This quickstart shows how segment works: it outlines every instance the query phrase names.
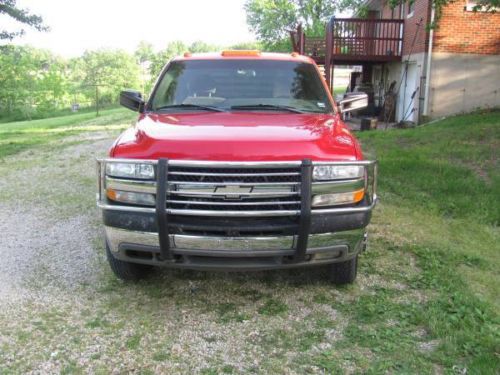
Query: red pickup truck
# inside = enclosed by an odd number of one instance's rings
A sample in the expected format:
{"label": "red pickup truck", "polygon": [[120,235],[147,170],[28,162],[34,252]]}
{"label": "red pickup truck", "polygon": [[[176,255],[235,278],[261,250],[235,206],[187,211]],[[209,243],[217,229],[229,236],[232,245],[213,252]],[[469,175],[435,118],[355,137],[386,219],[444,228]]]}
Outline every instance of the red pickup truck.
{"label": "red pickup truck", "polygon": [[255,51],[225,51],[217,54],[189,54],[173,59],[166,65],[156,83],[149,100],[144,101],[140,93],[132,90],[123,91],[120,96],[121,105],[140,113],[136,125],[122,133],[111,147],[108,158],[98,160],[98,205],[102,210],[105,229],[107,257],[114,273],[121,279],[134,280],[144,277],[153,266],[205,270],[260,270],[327,265],[331,281],[336,284],[352,283],[357,275],[358,256],[366,247],[366,231],[376,200],[376,162],[364,160],[359,144],[342,120],[341,113],[366,106],[366,95],[360,94],[348,97],[336,104],[318,68],[311,59],[295,54],[278,54]]}

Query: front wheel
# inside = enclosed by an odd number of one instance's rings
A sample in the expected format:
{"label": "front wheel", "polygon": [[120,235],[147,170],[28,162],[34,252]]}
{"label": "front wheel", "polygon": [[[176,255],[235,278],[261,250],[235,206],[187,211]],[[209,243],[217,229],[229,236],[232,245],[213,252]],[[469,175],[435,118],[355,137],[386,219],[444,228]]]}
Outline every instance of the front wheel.
{"label": "front wheel", "polygon": [[357,274],[358,260],[358,256],[357,256],[347,261],[336,263],[331,264],[329,271],[330,280],[333,284],[337,285],[341,285],[350,284],[354,282],[356,278]]}
{"label": "front wheel", "polygon": [[106,244],[106,253],[108,262],[114,274],[120,279],[127,281],[137,281],[144,278],[148,275],[152,268],[152,266],[145,265],[132,263],[120,260],[115,258],[111,252],[107,243]]}

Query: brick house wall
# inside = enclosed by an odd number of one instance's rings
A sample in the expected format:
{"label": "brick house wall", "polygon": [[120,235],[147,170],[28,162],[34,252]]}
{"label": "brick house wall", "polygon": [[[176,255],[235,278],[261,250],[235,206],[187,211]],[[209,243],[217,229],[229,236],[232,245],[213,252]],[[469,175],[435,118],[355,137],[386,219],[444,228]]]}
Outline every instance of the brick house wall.
{"label": "brick house wall", "polygon": [[[412,16],[408,16],[408,2],[403,4],[404,24],[403,56],[410,54],[425,53],[428,49],[429,33],[426,26],[430,21],[430,8],[431,4],[430,0],[414,0],[414,10]],[[413,39],[415,38],[415,42],[412,49]],[[420,23],[420,26],[416,25]]]}
{"label": "brick house wall", "polygon": [[[442,16],[434,33],[433,51],[438,52],[486,54],[496,55],[500,54],[500,12],[492,13],[466,11],[467,0],[458,0],[443,7]],[[404,31],[403,56],[416,53],[427,52],[429,40],[429,32],[426,27],[430,23],[431,7],[431,0],[414,0],[414,7],[413,16],[408,17],[408,1],[391,9],[387,1],[383,1],[383,7],[378,9],[381,18],[389,19],[404,18]],[[413,49],[412,48],[413,39],[418,31]],[[417,27],[417,23],[421,19],[423,20],[421,26]]]}
{"label": "brick house wall", "polygon": [[433,52],[463,53],[496,55],[500,54],[500,12],[495,13],[475,12],[465,10],[466,5],[466,1],[459,0],[455,2],[447,5],[442,12],[442,16],[434,33]]}
{"label": "brick house wall", "polygon": [[[381,18],[388,19],[404,19],[404,30],[403,57],[409,54],[424,53],[428,50],[429,33],[426,26],[430,21],[430,12],[431,0],[415,0],[414,5],[413,14],[409,15],[408,1],[392,9],[387,1],[384,1],[381,9],[378,9]],[[415,43],[412,49],[413,40],[415,37]],[[416,25],[422,19],[420,26]]]}

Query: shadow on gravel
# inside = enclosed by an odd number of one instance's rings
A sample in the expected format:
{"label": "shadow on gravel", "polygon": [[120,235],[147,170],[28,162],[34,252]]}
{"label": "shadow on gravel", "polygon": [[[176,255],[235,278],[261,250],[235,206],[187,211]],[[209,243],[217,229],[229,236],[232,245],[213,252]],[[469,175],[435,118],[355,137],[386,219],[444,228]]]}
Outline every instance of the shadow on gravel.
{"label": "shadow on gravel", "polygon": [[[214,271],[176,270],[158,268],[153,271],[149,277],[136,283],[137,286],[144,287],[167,286],[174,284],[195,284],[199,285],[198,289],[192,291],[195,293],[204,287],[203,283],[216,283],[222,286],[230,284],[238,284],[255,283],[264,285],[271,288],[282,286],[293,287],[299,287],[319,285],[333,286],[328,279],[327,268],[324,266],[318,266],[304,269],[253,271],[232,272]],[[126,285],[134,285],[133,283],[129,284]]]}

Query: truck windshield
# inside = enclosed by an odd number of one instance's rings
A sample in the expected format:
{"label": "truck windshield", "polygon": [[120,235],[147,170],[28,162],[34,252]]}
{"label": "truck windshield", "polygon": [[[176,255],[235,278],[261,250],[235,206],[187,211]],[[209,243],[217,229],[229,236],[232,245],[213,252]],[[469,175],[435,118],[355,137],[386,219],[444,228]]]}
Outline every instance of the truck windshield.
{"label": "truck windshield", "polygon": [[300,62],[269,60],[207,60],[175,61],[170,64],[168,69],[159,82],[150,101],[150,110],[157,111],[191,111],[195,110],[256,111],[268,111],[330,113],[334,111],[328,98],[327,93],[315,68],[312,64]]}

